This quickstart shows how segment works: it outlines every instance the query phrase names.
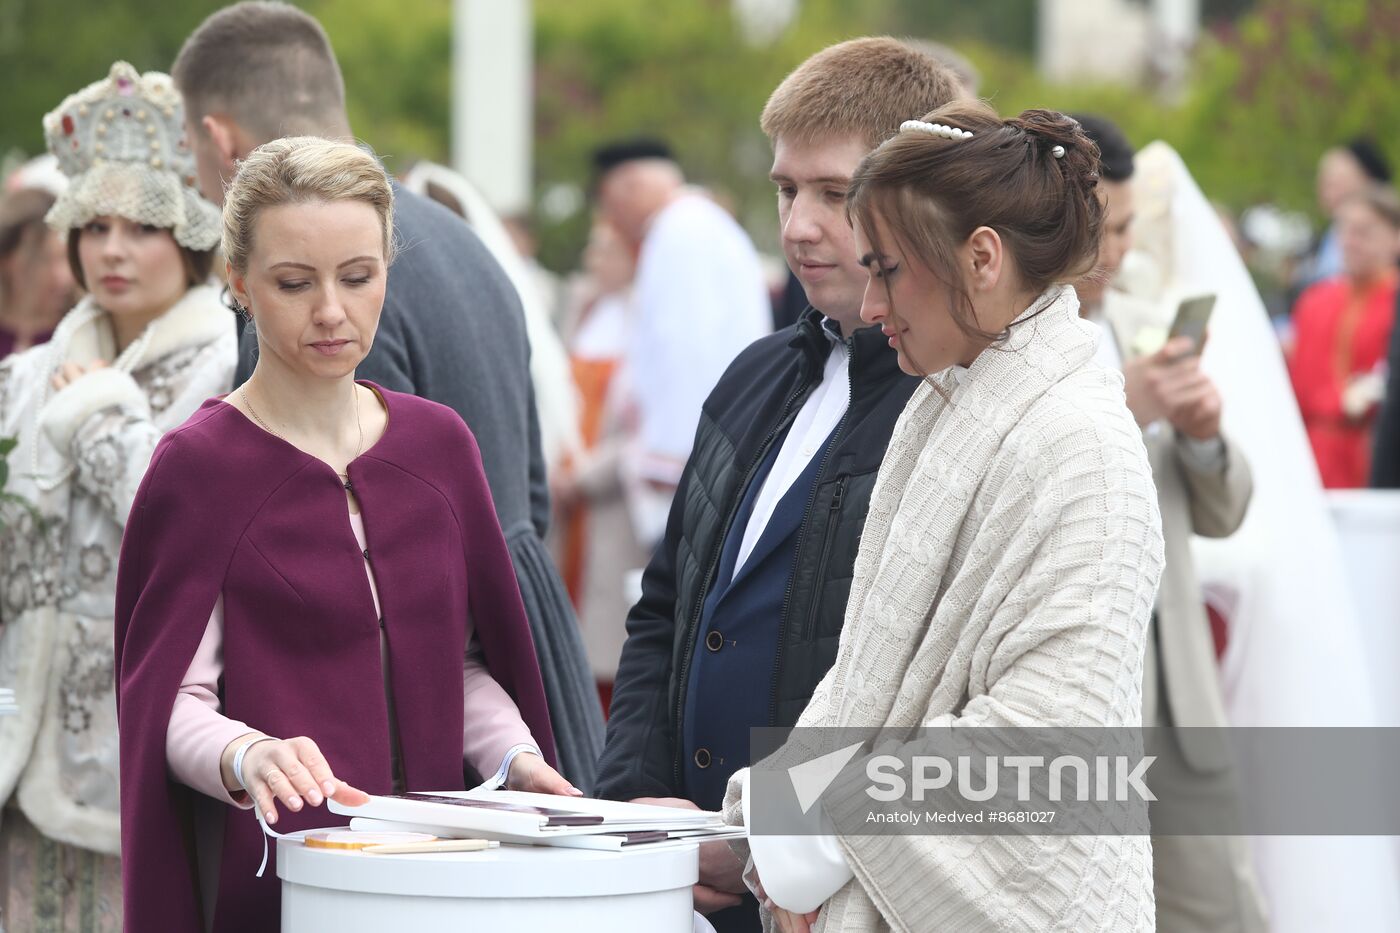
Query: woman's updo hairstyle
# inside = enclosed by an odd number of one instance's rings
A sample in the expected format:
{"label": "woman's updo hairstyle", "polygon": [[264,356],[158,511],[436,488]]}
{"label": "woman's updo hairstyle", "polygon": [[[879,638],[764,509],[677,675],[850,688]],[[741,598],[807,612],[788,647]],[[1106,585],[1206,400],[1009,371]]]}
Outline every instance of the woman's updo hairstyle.
{"label": "woman's updo hairstyle", "polygon": [[234,270],[246,274],[252,249],[256,219],[263,209],[286,204],[319,201],[360,201],[370,204],[379,215],[386,266],[393,258],[393,194],[388,176],[377,158],[362,147],[319,137],[302,136],[277,139],[255,148],[241,164],[226,190],[222,218],[222,251]]}
{"label": "woman's updo hairstyle", "polygon": [[857,168],[847,196],[848,217],[860,228],[876,253],[884,251],[873,219],[878,215],[901,253],[925,265],[954,294],[953,320],[966,335],[992,341],[1005,335],[984,332],[977,325],[968,291],[953,250],[981,225],[994,229],[1013,258],[1025,289],[1039,293],[1054,283],[1072,280],[1091,270],[1096,262],[1104,210],[1098,194],[1099,150],[1075,120],[1053,110],[1027,110],[1014,119],[1002,120],[988,105],[976,100],[956,100],[924,116],[922,122],[960,129],[973,135],[953,138],[912,127],[905,128],[868,155]]}

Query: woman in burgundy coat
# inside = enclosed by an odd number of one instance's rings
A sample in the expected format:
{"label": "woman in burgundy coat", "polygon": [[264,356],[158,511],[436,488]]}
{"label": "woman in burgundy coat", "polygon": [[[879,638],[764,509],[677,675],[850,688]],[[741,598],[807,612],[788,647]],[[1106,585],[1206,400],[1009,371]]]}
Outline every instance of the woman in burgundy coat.
{"label": "woman in burgundy coat", "polygon": [[263,839],[250,807],[291,831],[340,821],[320,807],[328,797],[353,806],[368,794],[464,788],[465,770],[512,789],[578,794],[552,767],[554,743],[528,624],[474,438],[449,408],[354,380],[354,370],[372,344],[392,253],[392,190],[379,162],[353,145],[295,137],[262,145],[243,163],[225,198],[223,242],[232,294],[257,327],[261,356],[252,377],[229,397],[209,400],[158,446],[127,523],[117,583],[116,639],[126,928],[132,930],[274,930],[279,922],[279,885],[274,871],[254,878]]}

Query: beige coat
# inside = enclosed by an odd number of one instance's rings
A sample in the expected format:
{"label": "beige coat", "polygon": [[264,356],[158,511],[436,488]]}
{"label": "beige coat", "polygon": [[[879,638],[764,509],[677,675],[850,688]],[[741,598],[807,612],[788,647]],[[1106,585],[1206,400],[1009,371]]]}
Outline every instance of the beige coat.
{"label": "beige coat", "polygon": [[[1159,722],[1159,706],[1165,701],[1170,711],[1170,722],[1178,726],[1224,726],[1226,721],[1212,639],[1190,546],[1192,534],[1212,538],[1227,537],[1238,529],[1245,516],[1252,492],[1250,468],[1238,446],[1225,437],[1225,470],[1218,472],[1202,472],[1180,453],[1181,441],[1170,428],[1144,437],[1157,488],[1167,557],[1156,605],[1155,633],[1149,633],[1144,694],[1144,725]],[[1196,767],[1212,767],[1213,762],[1188,746],[1183,751]],[[1159,649],[1161,681],[1155,676]]]}
{"label": "beige coat", "polygon": [[[1157,490],[1166,558],[1147,640],[1143,684],[1143,722],[1144,726],[1221,727],[1228,725],[1210,628],[1191,548],[1192,535],[1220,539],[1234,533],[1243,523],[1253,492],[1252,473],[1240,447],[1225,437],[1225,469],[1203,471],[1184,451],[1185,443],[1165,422],[1149,427],[1143,437]],[[1237,836],[1154,836],[1154,882],[1158,927],[1164,933],[1254,933],[1265,928],[1264,910],[1245,840]],[[1189,729],[1176,733],[1166,774],[1181,775],[1185,786],[1158,789],[1181,799],[1221,798],[1226,808],[1237,792],[1227,744],[1212,734]],[[1124,360],[1134,355],[1131,348],[1140,329],[1154,326],[1162,311],[1150,303],[1110,291],[1103,310]]]}
{"label": "beige coat", "polygon": [[[1164,723],[1164,699],[1173,726],[1226,726],[1225,714],[1211,634],[1190,546],[1192,535],[1218,539],[1233,534],[1243,522],[1253,490],[1250,468],[1240,448],[1225,437],[1225,470],[1218,472],[1202,472],[1182,452],[1183,442],[1168,424],[1151,425],[1143,436],[1158,493],[1166,560],[1155,609],[1154,630],[1149,632],[1143,692],[1144,725]],[[1103,309],[1124,359],[1132,357],[1133,336],[1155,315],[1145,302],[1111,291]],[[1217,749],[1185,743],[1183,753],[1190,764],[1201,771],[1221,768]]]}

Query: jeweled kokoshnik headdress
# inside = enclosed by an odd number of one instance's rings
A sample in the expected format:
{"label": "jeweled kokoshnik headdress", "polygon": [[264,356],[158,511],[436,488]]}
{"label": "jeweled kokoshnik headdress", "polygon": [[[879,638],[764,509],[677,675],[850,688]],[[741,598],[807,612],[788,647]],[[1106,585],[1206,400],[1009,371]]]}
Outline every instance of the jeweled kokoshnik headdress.
{"label": "jeweled kokoshnik headdress", "polygon": [[195,250],[211,250],[220,240],[220,209],[199,194],[193,156],[184,133],[183,103],[169,76],[155,71],[140,75],[129,63],[117,61],[107,77],[68,97],[43,119],[47,145],[71,183],[45,218],[60,232],[84,225],[95,216],[114,215],[142,224],[170,229],[177,243]]}

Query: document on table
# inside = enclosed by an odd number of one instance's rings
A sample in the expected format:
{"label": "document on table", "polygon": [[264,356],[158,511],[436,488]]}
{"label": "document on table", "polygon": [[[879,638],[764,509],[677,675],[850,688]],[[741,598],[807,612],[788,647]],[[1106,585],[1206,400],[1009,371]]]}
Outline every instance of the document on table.
{"label": "document on table", "polygon": [[413,827],[437,835],[477,836],[513,842],[546,843],[552,840],[604,837],[592,843],[577,843],[575,847],[612,848],[678,840],[696,841],[694,837],[732,838],[736,829],[725,825],[719,813],[593,799],[565,797],[522,792],[474,790],[370,797],[369,803],[354,808],[329,801],[331,812],[352,817],[352,828],[376,829]]}

